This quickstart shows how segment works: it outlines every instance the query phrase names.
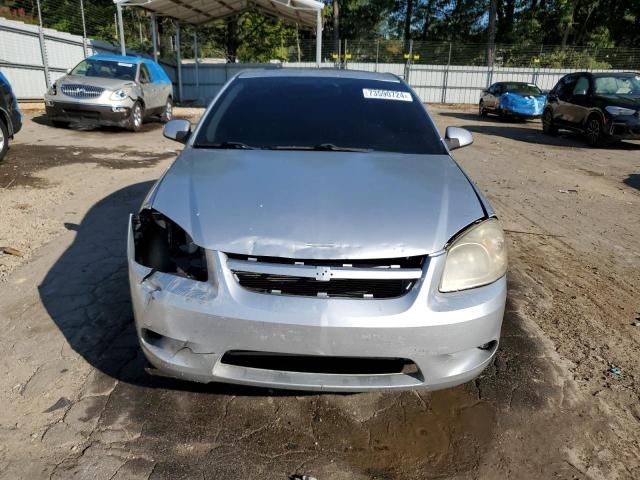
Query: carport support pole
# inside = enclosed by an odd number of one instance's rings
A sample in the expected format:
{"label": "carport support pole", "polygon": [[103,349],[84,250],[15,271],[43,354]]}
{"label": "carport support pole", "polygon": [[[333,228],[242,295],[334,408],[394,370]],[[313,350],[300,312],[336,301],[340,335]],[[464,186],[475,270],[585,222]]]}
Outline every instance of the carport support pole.
{"label": "carport support pole", "polygon": [[47,89],[50,87],[50,79],[49,72],[48,59],[46,51],[46,41],[45,41],[43,24],[41,12],[40,0],[37,0],[37,4],[39,23],[39,42],[45,78],[45,82]]}
{"label": "carport support pole", "polygon": [[157,26],[157,22],[156,15],[154,12],[151,16],[152,35],[153,51],[153,57],[155,62],[159,61],[158,60],[158,43]]}
{"label": "carport support pole", "polygon": [[121,3],[117,0],[116,4],[119,35],[120,43],[121,55],[124,56],[126,55],[126,48],[125,43],[124,32],[122,12],[122,8]]}
{"label": "carport support pole", "polygon": [[182,67],[181,56],[181,51],[180,36],[181,32],[180,27],[180,23],[176,21],[175,25],[176,27],[176,59],[177,65],[178,87],[178,98],[181,103],[183,99]]}
{"label": "carport support pole", "polygon": [[80,0],[81,17],[83,29],[83,52],[85,59],[87,56],[87,38],[86,29],[85,16],[83,0]]}
{"label": "carport support pole", "polygon": [[322,33],[323,29],[322,20],[322,10],[318,9],[317,12],[317,18],[316,41],[316,64],[319,69],[321,65],[322,55]]}
{"label": "carport support pole", "polygon": [[200,96],[199,85],[199,71],[198,48],[198,41],[197,32],[194,31],[193,36],[194,61],[195,71],[195,79],[197,99],[199,100]]}

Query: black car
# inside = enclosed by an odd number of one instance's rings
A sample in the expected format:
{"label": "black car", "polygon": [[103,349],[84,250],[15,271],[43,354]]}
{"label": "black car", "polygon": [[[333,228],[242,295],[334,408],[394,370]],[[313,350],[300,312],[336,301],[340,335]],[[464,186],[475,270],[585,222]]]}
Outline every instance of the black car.
{"label": "black car", "polygon": [[21,129],[22,123],[22,116],[18,106],[17,100],[7,79],[0,72],[0,162],[4,157],[8,149],[8,141]]}
{"label": "black car", "polygon": [[589,145],[597,146],[611,140],[640,139],[640,73],[599,73],[579,72],[564,76],[549,93],[547,97],[547,105],[543,114],[542,123],[544,132],[553,135],[561,128],[576,131],[584,134]]}

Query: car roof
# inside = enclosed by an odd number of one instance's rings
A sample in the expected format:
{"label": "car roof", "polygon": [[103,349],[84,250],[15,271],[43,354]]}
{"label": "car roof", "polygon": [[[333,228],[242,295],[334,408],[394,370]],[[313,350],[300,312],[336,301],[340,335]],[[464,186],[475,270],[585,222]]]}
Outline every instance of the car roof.
{"label": "car roof", "polygon": [[613,76],[629,77],[640,76],[640,72],[624,72],[616,71],[594,72],[580,71],[578,72],[572,72],[566,75],[562,78],[569,76],[580,76],[578,75],[590,76],[594,78],[597,78]]}
{"label": "car roof", "polygon": [[238,78],[271,78],[278,77],[282,78],[286,77],[307,78],[338,78],[368,80],[376,80],[397,83],[401,82],[397,76],[390,73],[381,73],[353,70],[343,70],[332,68],[313,69],[311,68],[304,69],[290,68],[273,68],[271,69],[253,69],[242,72],[238,75]]}
{"label": "car roof", "polygon": [[131,56],[126,56],[111,54],[95,54],[87,58],[90,59],[110,61],[115,61],[133,63],[135,64],[140,63],[146,59],[141,57]]}
{"label": "car roof", "polygon": [[636,72],[600,72],[596,73],[591,73],[591,74],[594,78],[605,77],[613,76],[626,77],[640,76],[640,73]]}

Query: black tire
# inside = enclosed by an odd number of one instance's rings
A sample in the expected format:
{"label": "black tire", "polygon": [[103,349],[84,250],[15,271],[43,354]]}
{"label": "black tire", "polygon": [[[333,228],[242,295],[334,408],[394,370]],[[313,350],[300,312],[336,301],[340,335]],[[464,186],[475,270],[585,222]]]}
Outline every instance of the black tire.
{"label": "black tire", "polygon": [[52,120],[51,122],[54,127],[57,128],[68,128],[70,122],[57,120]]}
{"label": "black tire", "polygon": [[542,128],[544,133],[548,135],[556,135],[558,131],[557,127],[554,124],[553,119],[553,115],[551,110],[547,110],[543,113],[542,120]]}
{"label": "black tire", "polygon": [[9,140],[9,135],[7,126],[2,118],[0,118],[0,162],[4,159],[8,150]]}
{"label": "black tire", "polygon": [[128,121],[128,130],[135,132],[139,131],[142,126],[144,117],[144,110],[141,103],[137,100],[131,109]]}
{"label": "black tire", "polygon": [[487,117],[487,110],[485,109],[483,101],[481,100],[479,103],[479,116],[482,117]]}
{"label": "black tire", "polygon": [[595,115],[591,115],[587,120],[585,127],[585,135],[587,143],[590,147],[596,147],[600,146],[604,143],[604,139],[605,135],[603,123],[599,116]]}
{"label": "black tire", "polygon": [[165,107],[162,114],[161,115],[161,121],[162,123],[166,123],[171,120],[173,119],[173,115],[174,103],[171,97],[169,97],[166,102]]}

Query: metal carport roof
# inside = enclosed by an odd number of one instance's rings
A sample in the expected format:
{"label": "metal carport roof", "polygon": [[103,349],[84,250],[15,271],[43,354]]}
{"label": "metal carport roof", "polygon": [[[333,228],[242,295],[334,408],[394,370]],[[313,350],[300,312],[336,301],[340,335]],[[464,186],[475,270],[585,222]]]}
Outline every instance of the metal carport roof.
{"label": "metal carport roof", "polygon": [[[321,59],[322,25],[322,11],[324,3],[314,0],[113,0],[117,7],[120,32],[121,50],[125,55],[125,49],[122,20],[122,6],[134,6],[143,8],[151,12],[155,15],[169,17],[181,22],[196,25],[242,13],[253,8],[267,15],[281,18],[289,22],[309,27],[316,27],[316,61],[319,67]],[[154,44],[156,39],[156,32],[154,27]]]}
{"label": "metal carport roof", "polygon": [[279,17],[303,26],[316,27],[318,20],[318,12],[324,7],[323,3],[313,0],[180,0],[115,0],[115,3],[124,6],[139,6],[158,15],[173,18],[181,22],[197,25],[232,15],[239,14],[253,8],[267,15]]}

